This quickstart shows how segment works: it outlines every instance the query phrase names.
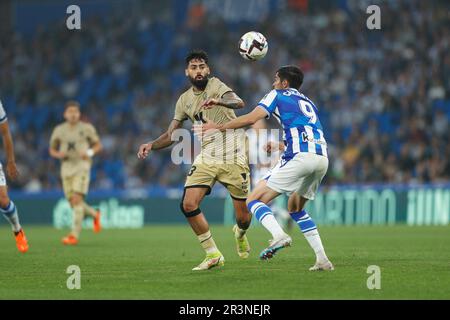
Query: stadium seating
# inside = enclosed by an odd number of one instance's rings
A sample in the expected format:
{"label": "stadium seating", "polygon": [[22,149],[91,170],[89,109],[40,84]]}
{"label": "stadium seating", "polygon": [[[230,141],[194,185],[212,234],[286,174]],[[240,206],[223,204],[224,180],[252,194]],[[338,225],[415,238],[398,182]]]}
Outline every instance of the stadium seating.
{"label": "stadium seating", "polygon": [[[59,189],[58,171],[48,169],[55,167],[55,161],[45,155],[51,129],[62,120],[62,106],[67,99],[79,99],[86,120],[94,122],[102,137],[111,136],[111,146],[96,162],[92,175],[92,189],[122,188],[128,179],[138,180],[144,186],[182,186],[188,165],[181,167],[175,178],[163,179],[170,159],[170,150],[155,154],[152,161],[140,163],[134,159],[139,144],[161,134],[170,121],[178,95],[189,85],[184,75],[184,56],[188,50],[199,45],[209,51],[212,70],[235,90],[247,103],[246,112],[271,89],[273,73],[280,64],[295,63],[303,67],[306,75],[303,90],[319,107],[326,137],[332,145],[330,154],[331,168],[325,183],[384,182],[397,183],[445,181],[450,178],[450,148],[448,129],[450,114],[448,43],[438,40],[445,31],[445,18],[431,2],[413,1],[385,2],[382,20],[387,23],[383,38],[375,31],[359,31],[365,20],[352,18],[358,8],[329,5],[327,14],[305,14],[291,7],[272,12],[269,20],[261,22],[257,29],[254,24],[226,22],[216,15],[204,17],[199,23],[188,27],[185,22],[188,11],[178,10],[172,19],[151,20],[146,12],[131,12],[128,24],[114,25],[114,15],[84,22],[83,37],[75,36],[67,41],[61,41],[62,32],[49,23],[44,30],[39,29],[27,36],[15,36],[12,46],[0,48],[0,96],[8,113],[17,147],[17,160],[24,174],[19,182],[11,186],[16,189],[26,188],[28,172],[33,167],[43,189]],[[237,39],[251,27],[264,33],[269,41],[269,55],[256,64],[247,63],[239,55],[236,48]],[[401,158],[413,161],[414,167],[426,165],[426,170],[413,170],[412,175],[402,174]],[[350,147],[356,148],[358,156],[354,166],[350,166],[343,155]],[[398,10],[409,10],[411,19],[393,24]],[[364,160],[380,175],[364,174]],[[35,168],[36,159],[25,153],[37,149],[41,164]],[[376,154],[381,154],[383,160],[390,154],[398,160],[390,162],[377,160]],[[8,79],[7,74],[15,74],[13,84]],[[399,173],[393,176],[384,173],[393,170]],[[97,41],[97,33],[103,33],[102,41]],[[207,30],[213,27],[216,31],[210,35]],[[308,25],[307,31],[300,29],[303,24]],[[423,76],[416,76],[420,69]],[[270,42],[274,38],[284,40]],[[361,136],[354,137],[356,130]]]}

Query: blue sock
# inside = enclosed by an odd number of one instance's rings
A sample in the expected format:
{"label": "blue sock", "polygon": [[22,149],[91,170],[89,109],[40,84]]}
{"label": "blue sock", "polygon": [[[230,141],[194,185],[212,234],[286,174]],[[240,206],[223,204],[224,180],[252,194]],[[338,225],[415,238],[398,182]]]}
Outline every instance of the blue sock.
{"label": "blue sock", "polygon": [[312,219],[307,213],[304,209],[302,211],[290,213],[291,218],[297,223],[302,233],[305,233],[317,229],[316,225]]}
{"label": "blue sock", "polygon": [[14,232],[19,232],[21,228],[16,207],[13,201],[11,199],[10,202],[6,208],[0,208],[0,211],[4,216],[10,223]]}
{"label": "blue sock", "polygon": [[272,215],[273,217],[273,214],[271,210],[267,205],[262,202],[258,200],[252,200],[247,206],[248,209],[258,220],[260,222],[268,215]]}

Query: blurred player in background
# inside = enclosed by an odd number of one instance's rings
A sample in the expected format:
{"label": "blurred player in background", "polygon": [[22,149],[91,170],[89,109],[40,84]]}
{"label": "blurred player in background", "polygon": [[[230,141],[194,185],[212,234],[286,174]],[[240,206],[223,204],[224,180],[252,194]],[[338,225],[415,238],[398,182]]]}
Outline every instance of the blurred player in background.
{"label": "blurred player in background", "polygon": [[[9,222],[15,235],[16,245],[19,251],[23,253],[27,252],[29,248],[28,242],[24,232],[19,222],[19,218],[17,208],[12,200],[11,201],[8,195],[5,174],[1,162],[0,165],[0,211]],[[5,110],[4,110],[1,100],[0,102],[0,131],[2,136],[3,144],[6,150],[7,161],[6,166],[6,172],[10,178],[14,180],[18,177],[19,173],[16,166],[14,151],[14,147]]]}
{"label": "blurred player in background", "polygon": [[282,126],[284,131],[285,150],[279,162],[258,185],[248,198],[247,203],[249,209],[273,236],[270,246],[262,251],[260,255],[260,259],[271,259],[278,250],[291,245],[292,239],[284,231],[276,220],[271,209],[266,205],[275,198],[284,193],[290,196],[288,207],[291,217],[299,226],[316,255],[316,264],[309,270],[334,270],[333,266],[326,255],[316,225],[303,208],[307,200],[313,200],[320,184],[328,169],[327,145],[323,134],[322,127],[317,114],[317,109],[311,100],[298,91],[303,81],[303,73],[297,66],[285,66],[278,69],[273,85],[274,89],[261,100],[253,111],[225,124],[216,124],[207,120],[206,124],[195,126],[194,130],[204,134],[209,130],[217,129],[222,130],[241,128],[253,124],[260,119],[274,115]]}
{"label": "blurred player in background", "polygon": [[[236,140],[245,140],[245,133],[241,136],[235,133],[226,136],[224,147],[218,150],[220,156],[226,156],[226,150],[231,150],[234,163],[215,163],[215,159],[209,159],[206,151],[214,142],[203,140],[201,144],[201,152],[196,158],[186,179],[184,192],[181,203],[181,209],[206,253],[206,258],[197,267],[193,268],[194,271],[205,270],[224,264],[224,257],[217,247],[210,232],[208,223],[199,206],[204,197],[209,194],[216,181],[222,183],[228,190],[233,200],[237,223],[233,228],[238,253],[241,258],[248,258],[250,246],[245,234],[251,222],[251,215],[246,206],[246,202],[250,181],[250,172],[246,153],[236,152],[234,145]],[[184,121],[189,119],[193,122],[204,122],[206,118],[211,119],[219,123],[225,123],[236,118],[234,110],[244,107],[243,101],[225,84],[215,77],[210,77],[210,69],[208,65],[208,55],[203,51],[192,51],[186,58],[186,67],[185,74],[190,80],[192,87],[182,94],[177,101],[174,118],[167,131],[155,140],[141,145],[138,152],[139,159],[144,159],[149,155],[150,151],[165,148],[173,144],[171,137],[174,130],[181,128]]]}
{"label": "blurred player in background", "polygon": [[66,103],[64,114],[65,122],[57,126],[53,131],[50,140],[50,145],[49,152],[52,157],[61,160],[61,175],[64,192],[66,197],[70,204],[73,211],[73,221],[72,230],[67,236],[62,239],[63,244],[68,245],[75,245],[78,243],[82,227],[82,221],[87,216],[93,217],[93,230],[97,233],[101,231],[100,216],[100,211],[96,210],[88,205],[85,201],[85,197],[88,193],[90,177],[90,172],[93,156],[102,150],[102,145],[95,128],[91,124],[80,121],[81,112],[78,102],[74,101],[70,101]]}

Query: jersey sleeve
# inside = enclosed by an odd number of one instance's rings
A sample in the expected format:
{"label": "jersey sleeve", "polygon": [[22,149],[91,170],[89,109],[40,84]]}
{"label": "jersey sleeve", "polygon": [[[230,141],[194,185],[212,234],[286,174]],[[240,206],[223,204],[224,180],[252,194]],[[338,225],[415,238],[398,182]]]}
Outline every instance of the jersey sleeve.
{"label": "jersey sleeve", "polygon": [[7,120],[7,118],[6,113],[2,104],[1,99],[0,101],[0,124],[6,122]]}
{"label": "jersey sleeve", "polygon": [[216,78],[217,84],[217,98],[222,98],[223,95],[228,92],[233,92],[233,90],[224,83],[217,79]]}
{"label": "jersey sleeve", "polygon": [[276,90],[272,90],[267,94],[263,97],[257,105],[257,107],[264,109],[267,113],[267,119],[271,117],[270,116],[274,111],[277,105],[277,94]]}
{"label": "jersey sleeve", "polygon": [[89,124],[88,127],[87,137],[90,143],[93,144],[98,143],[100,139],[98,135],[97,131],[93,125],[91,124]]}
{"label": "jersey sleeve", "polygon": [[58,146],[60,142],[59,129],[59,127],[56,127],[53,131],[50,138],[50,147],[54,149],[56,149]]}
{"label": "jersey sleeve", "polygon": [[173,119],[181,122],[187,120],[188,118],[184,110],[184,106],[182,101],[182,97],[180,97],[177,102],[176,104],[174,117]]}

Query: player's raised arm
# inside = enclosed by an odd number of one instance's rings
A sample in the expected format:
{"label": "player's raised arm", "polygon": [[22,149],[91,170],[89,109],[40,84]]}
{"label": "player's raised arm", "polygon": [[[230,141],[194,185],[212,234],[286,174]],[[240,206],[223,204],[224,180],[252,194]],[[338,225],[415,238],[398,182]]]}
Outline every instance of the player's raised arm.
{"label": "player's raised arm", "polygon": [[215,124],[214,122],[208,121],[201,125],[194,125],[193,129],[196,134],[200,134],[204,135],[207,131],[217,129],[223,131],[230,129],[237,129],[252,125],[259,120],[268,117],[275,110],[277,103],[277,95],[276,90],[272,90],[260,101],[253,111],[249,113],[239,117],[233,120],[221,125]]}
{"label": "player's raised arm", "polygon": [[168,130],[161,135],[161,136],[154,140],[150,142],[146,143],[140,145],[137,155],[139,159],[144,159],[147,157],[151,150],[157,150],[162,149],[168,147],[173,144],[171,137],[174,130],[182,127],[183,121],[178,121],[180,120],[173,119],[169,126]]}
{"label": "player's raised arm", "polygon": [[204,104],[203,103],[202,108],[206,109],[210,109],[217,105],[225,107],[231,109],[240,109],[244,107],[245,105],[244,101],[235,93],[233,91],[229,91],[229,92],[224,93],[222,97],[219,99],[210,99],[206,100]]}
{"label": "player's raised arm", "polygon": [[2,136],[3,141],[3,145],[4,145],[6,150],[7,162],[6,169],[8,176],[12,179],[16,179],[19,174],[15,162],[14,147],[12,139],[9,128],[8,122],[6,121],[0,123],[0,132]]}
{"label": "player's raised arm", "polygon": [[200,124],[195,124],[192,129],[196,134],[200,135],[204,135],[208,132],[216,129],[222,131],[229,129],[236,129],[243,128],[247,126],[252,125],[259,120],[264,118],[267,116],[267,112],[262,109],[257,107],[253,111],[249,113],[239,117],[224,124],[220,125],[206,119],[206,123]]}

